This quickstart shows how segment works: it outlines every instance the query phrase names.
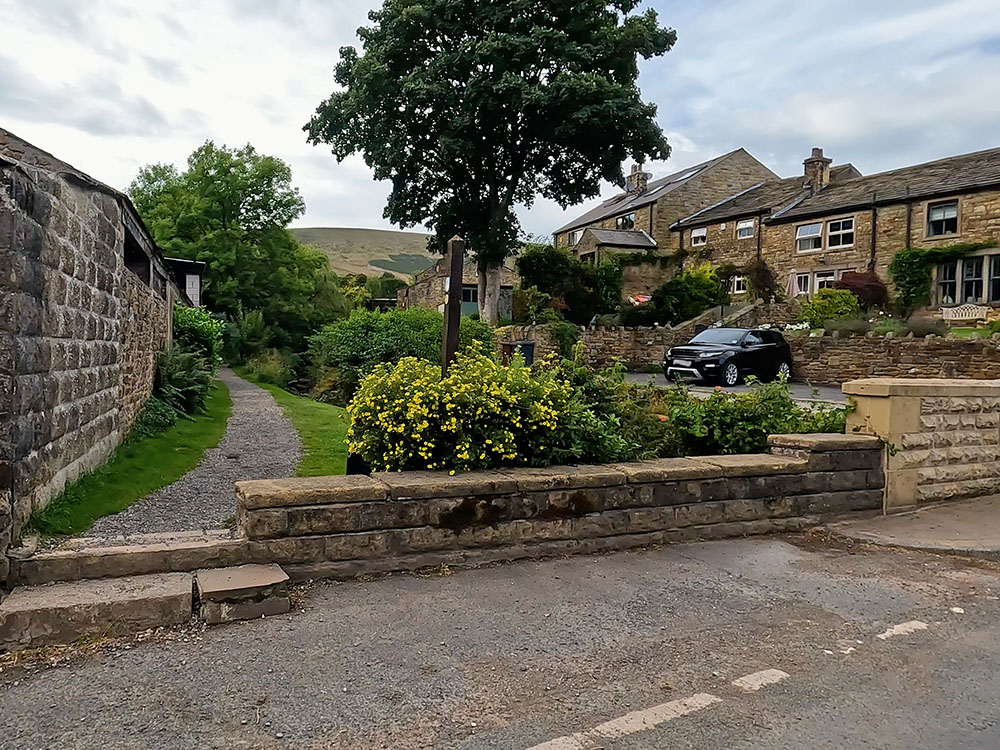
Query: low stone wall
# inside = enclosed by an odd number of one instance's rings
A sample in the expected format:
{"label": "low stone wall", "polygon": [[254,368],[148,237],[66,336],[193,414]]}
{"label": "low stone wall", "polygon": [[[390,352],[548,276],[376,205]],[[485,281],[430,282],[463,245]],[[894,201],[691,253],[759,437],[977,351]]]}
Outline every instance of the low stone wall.
{"label": "low stone wall", "polygon": [[880,437],[888,445],[886,464],[886,509],[890,511],[908,508],[923,503],[1000,495],[1000,381],[884,378],[859,380],[843,384],[843,389],[856,408],[848,417],[848,430]]}
{"label": "low stone wall", "polygon": [[294,578],[338,576],[437,565],[596,551],[672,542],[804,529],[828,516],[881,508],[883,480],[881,442],[874,437],[835,435],[788,435],[771,437],[772,454],[684,458],[615,465],[512,469],[452,476],[436,472],[414,472],[338,477],[252,481],[237,483],[238,528],[252,546],[286,568]]}
{"label": "low stone wall", "polygon": [[796,378],[818,385],[838,386],[848,381],[871,377],[1000,379],[1000,349],[997,342],[988,340],[929,338],[894,338],[863,336],[837,338],[788,335],[787,339],[792,350]]}

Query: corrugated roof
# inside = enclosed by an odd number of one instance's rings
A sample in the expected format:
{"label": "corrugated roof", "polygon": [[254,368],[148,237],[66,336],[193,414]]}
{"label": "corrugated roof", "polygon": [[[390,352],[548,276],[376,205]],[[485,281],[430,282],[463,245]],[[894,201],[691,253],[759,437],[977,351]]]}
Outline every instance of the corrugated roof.
{"label": "corrugated roof", "polygon": [[1000,148],[987,150],[946,158],[926,163],[830,184],[815,196],[811,196],[781,214],[780,221],[786,221],[868,206],[874,201],[880,204],[901,202],[906,200],[948,194],[1000,185]]}
{"label": "corrugated roof", "polygon": [[611,230],[588,228],[586,232],[593,234],[599,245],[625,247],[635,247],[653,249],[657,248],[657,244],[653,238],[645,232],[640,230]]}
{"label": "corrugated roof", "polygon": [[556,230],[555,235],[588,225],[601,220],[625,213],[654,202],[664,195],[668,194],[702,171],[743,150],[739,149],[650,182],[642,193],[638,194],[619,193],[593,209],[580,216]]}

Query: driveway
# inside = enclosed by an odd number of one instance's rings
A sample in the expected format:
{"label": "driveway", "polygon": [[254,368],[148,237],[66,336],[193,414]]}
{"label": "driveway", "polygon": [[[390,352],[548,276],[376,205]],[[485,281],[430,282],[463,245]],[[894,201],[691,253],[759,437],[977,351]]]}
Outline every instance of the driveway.
{"label": "driveway", "polygon": [[[839,387],[813,386],[807,383],[797,382],[791,382],[789,385],[792,397],[797,401],[810,402],[825,402],[839,404],[845,404],[847,399]],[[667,381],[663,373],[629,373],[625,376],[630,382],[647,384],[652,380],[658,387],[667,387],[674,384]],[[716,390],[714,386],[693,385],[689,386],[691,393],[707,395]],[[722,389],[728,392],[737,393],[745,393],[751,389],[745,385],[740,385]]]}
{"label": "driveway", "polygon": [[131,642],[56,668],[6,668],[0,675],[0,735],[10,748],[213,748],[545,750],[697,748],[701,750],[796,750],[950,748],[993,750],[1000,746],[1000,567],[990,563],[861,546],[845,547],[818,535],[731,540],[597,556],[524,562],[476,569],[316,585],[291,615]]}

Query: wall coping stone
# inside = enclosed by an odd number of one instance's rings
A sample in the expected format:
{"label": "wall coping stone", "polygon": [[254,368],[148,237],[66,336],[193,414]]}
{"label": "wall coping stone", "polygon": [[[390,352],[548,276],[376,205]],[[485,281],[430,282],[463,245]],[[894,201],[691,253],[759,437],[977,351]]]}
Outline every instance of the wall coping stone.
{"label": "wall coping stone", "polygon": [[270,479],[241,481],[236,483],[236,493],[247,509],[323,504],[334,504],[376,500],[385,500],[389,498],[389,489],[387,485],[375,478],[362,475],[338,476],[326,477]]}
{"label": "wall coping stone", "polygon": [[881,440],[877,436],[859,434],[819,433],[811,434],[797,434],[771,435],[768,440],[770,447],[796,449],[814,452],[825,452],[859,450],[872,450],[880,447]]}
{"label": "wall coping stone", "polygon": [[867,378],[843,383],[842,390],[846,395],[869,396],[926,396],[949,397],[976,396],[1000,396],[1000,380],[916,378],[910,379],[902,378]]}
{"label": "wall coping stone", "polygon": [[612,465],[569,465],[538,468],[529,467],[510,469],[510,476],[516,479],[518,490],[523,492],[566,489],[578,489],[626,485],[627,475]]}
{"label": "wall coping stone", "polygon": [[719,476],[719,467],[700,462],[695,458],[664,458],[653,460],[629,463],[609,464],[610,467],[625,474],[628,483],[633,484],[666,481],[672,481],[694,479]]}
{"label": "wall coping stone", "polygon": [[516,492],[519,486],[513,477],[501,471],[478,471],[451,475],[446,472],[423,470],[421,471],[391,472],[374,473],[370,479],[380,482],[388,491],[388,497],[394,500],[457,497],[473,494],[507,494]]}
{"label": "wall coping stone", "polygon": [[721,469],[718,474],[725,477],[740,477],[796,473],[806,473],[809,469],[809,462],[805,459],[765,454],[739,454],[733,455],[699,457],[701,461]]}

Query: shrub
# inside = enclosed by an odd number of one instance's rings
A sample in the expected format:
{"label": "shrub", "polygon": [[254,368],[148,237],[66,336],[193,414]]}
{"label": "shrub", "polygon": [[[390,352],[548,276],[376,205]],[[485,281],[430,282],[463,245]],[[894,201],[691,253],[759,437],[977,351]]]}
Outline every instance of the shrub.
{"label": "shrub", "polygon": [[870,324],[867,320],[860,318],[849,318],[848,319],[827,321],[825,325],[827,332],[837,332],[848,335],[865,335],[870,329]]}
{"label": "shrub", "polygon": [[255,355],[246,361],[246,367],[249,373],[261,381],[285,388],[295,377],[294,367],[295,359],[292,354],[274,349],[270,349]]}
{"label": "shrub", "polygon": [[915,316],[910,317],[906,322],[906,329],[908,333],[912,333],[916,337],[924,337],[932,334],[944,337],[947,333],[947,328],[943,321],[939,319],[925,316]]}
{"label": "shrub", "polygon": [[188,349],[176,343],[160,354],[158,360],[154,393],[167,404],[176,410],[185,414],[194,414],[203,411],[206,398],[212,383],[214,369],[200,352]]}
{"label": "shrub", "polygon": [[771,269],[763,259],[755,259],[742,270],[747,279],[750,294],[752,298],[763,300],[766,304],[781,300],[784,296],[784,290]]}
{"label": "shrub", "polygon": [[587,325],[596,314],[615,312],[621,301],[622,277],[620,263],[613,259],[596,267],[582,262],[565,249],[542,244],[527,244],[516,262],[524,289],[534,287],[540,293],[549,295],[555,304],[549,304],[562,309],[567,320],[578,325]]}
{"label": "shrub", "polygon": [[812,328],[823,328],[827,321],[835,321],[859,317],[861,312],[860,304],[857,297],[850,291],[838,289],[820,289],[804,306],[799,317],[801,321],[808,322]]}
{"label": "shrub", "polygon": [[409,357],[393,365],[379,365],[362,383],[348,410],[352,420],[348,435],[349,448],[378,470],[448,469],[455,472],[509,465],[544,466],[554,464],[620,460],[628,455],[626,444],[612,421],[599,419],[557,369],[530,369],[517,357],[507,366],[480,354],[460,354],[443,379],[439,365]]}
{"label": "shrub", "polygon": [[650,303],[654,311],[653,322],[670,325],[689,320],[703,313],[713,306],[725,304],[728,297],[725,287],[710,264],[706,263],[685,269],[654,292]]}
{"label": "shrub", "polygon": [[628,327],[647,327],[655,325],[658,321],[657,311],[655,305],[651,302],[647,302],[639,305],[628,305],[622,308],[620,313],[621,325]]}
{"label": "shrub", "polygon": [[223,335],[226,327],[224,322],[214,317],[205,308],[192,308],[177,304],[174,309],[173,333],[175,342],[204,358],[214,370],[222,361]]}
{"label": "shrub", "polygon": [[540,292],[537,287],[531,287],[515,289],[512,295],[512,308],[513,322],[521,324],[533,324],[539,321],[544,311],[551,307],[552,300],[551,295]]}
{"label": "shrub", "polygon": [[885,308],[889,303],[889,292],[887,286],[876,273],[869,271],[867,272],[845,272],[835,285],[835,289],[842,289],[850,291],[858,298],[861,308],[866,311],[875,308]]}
{"label": "shrub", "polygon": [[987,324],[985,328],[987,335],[991,335],[995,334],[1000,333],[1000,320],[996,320]]}
{"label": "shrub", "polygon": [[168,403],[155,395],[151,395],[147,400],[142,410],[136,419],[129,434],[129,440],[137,440],[150,437],[164,432],[175,424],[180,415],[176,409]]}
{"label": "shrub", "polygon": [[[362,378],[379,364],[396,362],[406,357],[420,358],[435,363],[440,363],[444,317],[436,311],[414,308],[383,313],[357,309],[346,319],[327,325],[310,338],[307,359],[314,384],[313,395],[320,400],[343,405],[350,400]],[[494,346],[491,331],[487,323],[462,318],[460,330],[460,350],[492,351]]]}
{"label": "shrub", "polygon": [[262,310],[252,310],[246,311],[240,306],[227,327],[225,338],[225,350],[226,358],[232,362],[244,362],[249,358],[267,348],[272,338],[272,331],[266,324]]}

